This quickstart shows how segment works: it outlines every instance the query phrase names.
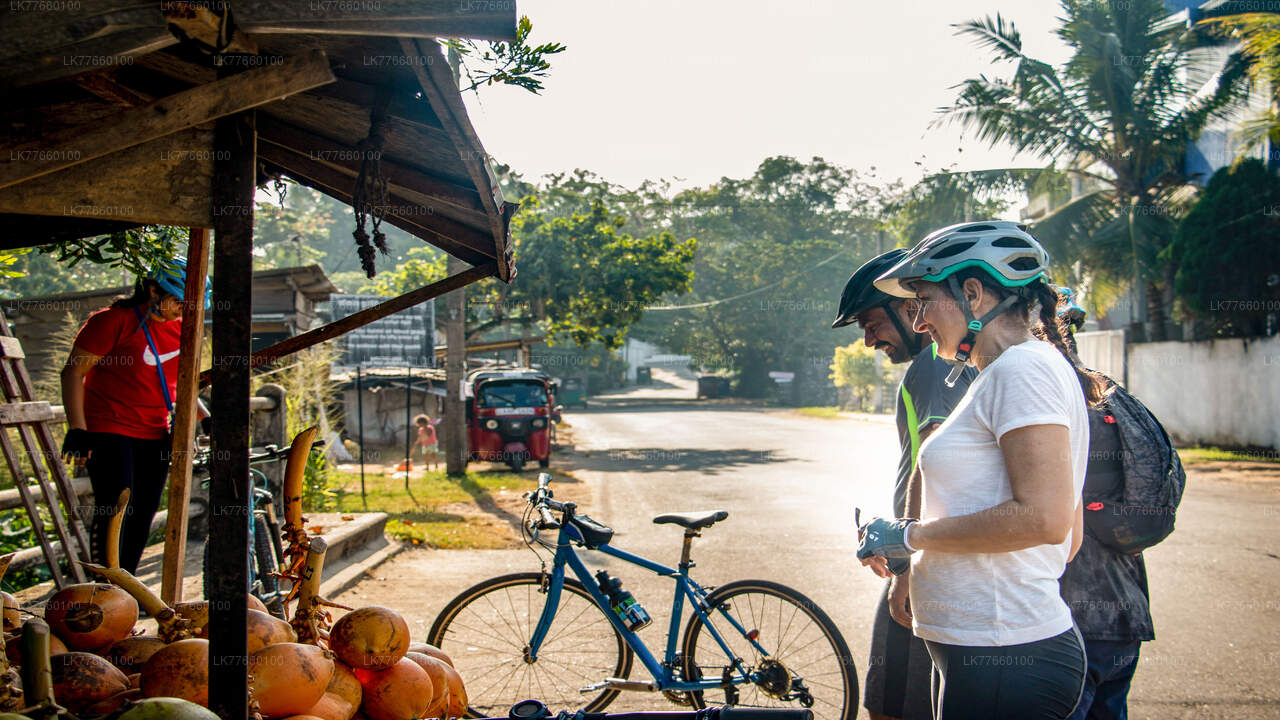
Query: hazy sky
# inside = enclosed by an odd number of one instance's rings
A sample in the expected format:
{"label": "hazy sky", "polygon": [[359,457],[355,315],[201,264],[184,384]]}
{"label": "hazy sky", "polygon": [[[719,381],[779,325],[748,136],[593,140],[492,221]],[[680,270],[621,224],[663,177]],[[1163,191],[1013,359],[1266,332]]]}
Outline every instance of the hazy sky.
{"label": "hazy sky", "polygon": [[890,0],[792,0],[717,2],[706,0],[519,0],[518,11],[534,21],[534,42],[560,41],[569,48],[553,58],[551,73],[541,96],[511,87],[486,88],[468,96],[469,112],[487,151],[529,178],[582,166],[628,186],[647,178],[683,178],[682,186],[750,175],[765,156],[784,154],[806,159],[815,155],[888,178],[919,179],[915,161],[925,158],[931,170],[955,163],[962,169],[1004,166],[1016,160],[1010,152],[963,140],[959,127],[929,128],[938,107],[954,100],[956,83],[982,73],[1009,76],[1011,66],[989,64],[986,51],[955,35],[950,24],[999,12],[1017,24],[1028,53],[1055,64],[1067,58],[1067,48],[1052,34],[1060,8],[1056,0]]}

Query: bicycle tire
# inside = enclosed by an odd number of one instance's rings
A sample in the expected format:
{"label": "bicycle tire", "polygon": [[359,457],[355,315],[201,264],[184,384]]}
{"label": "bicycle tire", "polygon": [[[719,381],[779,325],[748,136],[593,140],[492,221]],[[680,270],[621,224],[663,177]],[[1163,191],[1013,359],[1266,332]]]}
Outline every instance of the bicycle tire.
{"label": "bicycle tire", "polygon": [[[599,712],[620,693],[615,689],[604,689],[587,701],[579,688],[613,677],[627,678],[633,662],[633,652],[585,588],[577,580],[566,578],[555,618],[534,664],[524,662],[524,651],[545,605],[541,573],[529,572],[494,577],[465,590],[448,603],[434,621],[427,641],[445,651],[453,660],[458,673],[467,680],[469,704],[466,717],[505,717],[515,703],[536,697],[549,707],[568,708],[581,706],[584,712]],[[552,672],[572,674],[571,679],[549,677]]]}
{"label": "bicycle tire", "polygon": [[279,580],[274,574],[280,570],[280,561],[275,554],[269,527],[264,513],[254,512],[254,550],[257,559],[256,576],[262,587],[258,597],[267,607],[270,614],[282,620],[286,620],[283,604],[278,596]]}
{"label": "bicycle tire", "polygon": [[[253,547],[250,550],[248,571],[250,584],[247,592],[262,601],[268,608],[269,613],[280,619],[286,619],[283,604],[277,599],[275,603],[268,603],[267,599],[273,591],[268,591],[264,580],[269,580],[278,584],[275,577],[267,578],[258,569],[262,564],[262,554],[263,542],[260,538],[259,523],[255,520]],[[202,567],[203,595],[206,600],[210,599],[209,590],[212,586],[211,582],[209,557],[210,549],[210,539],[206,538],[202,554]]]}
{"label": "bicycle tire", "polygon": [[[780,584],[756,579],[731,582],[716,589],[707,599],[709,618],[730,648],[749,668],[759,668],[764,658],[715,609],[727,605],[730,613],[748,631],[758,631],[757,641],[794,676],[799,676],[812,693],[815,720],[854,720],[858,714],[859,688],[855,665],[844,638],[826,613],[800,592]],[[695,613],[686,625],[681,652],[684,676],[688,680],[721,676],[730,663],[710,632],[703,633],[703,620]],[[737,702],[722,690],[688,692],[694,709],[707,707],[706,693],[714,692],[716,698],[709,704],[791,708],[802,707],[798,700],[784,700],[768,695],[761,685],[736,685]],[[770,632],[770,628],[776,628],[776,638]],[[800,616],[808,619],[805,625]]]}

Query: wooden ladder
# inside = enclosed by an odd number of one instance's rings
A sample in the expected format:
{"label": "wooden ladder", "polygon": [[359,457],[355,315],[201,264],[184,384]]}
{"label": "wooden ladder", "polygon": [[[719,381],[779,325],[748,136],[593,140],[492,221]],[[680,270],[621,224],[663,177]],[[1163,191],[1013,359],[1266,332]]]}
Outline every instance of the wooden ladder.
{"label": "wooden ladder", "polygon": [[[62,460],[49,425],[56,418],[52,406],[47,402],[34,400],[32,383],[25,365],[25,354],[19,342],[9,330],[7,318],[0,311],[0,390],[4,396],[4,403],[0,405],[0,447],[31,522],[32,528],[57,587],[62,588],[67,582],[58,562],[60,553],[75,561],[68,563],[74,582],[86,582],[85,572],[78,561],[89,561],[90,546],[78,509],[78,499],[69,474]],[[35,475],[36,487],[29,486],[17,451],[8,430],[15,427]],[[40,500],[48,507],[57,541],[51,541],[38,508]],[[32,490],[38,488],[42,498],[37,498]],[[59,510],[59,499],[66,514]]]}

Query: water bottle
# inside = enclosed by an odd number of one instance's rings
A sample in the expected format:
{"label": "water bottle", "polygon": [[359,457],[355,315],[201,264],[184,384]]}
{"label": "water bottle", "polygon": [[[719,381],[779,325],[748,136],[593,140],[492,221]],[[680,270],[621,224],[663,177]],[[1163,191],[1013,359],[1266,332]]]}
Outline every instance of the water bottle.
{"label": "water bottle", "polygon": [[610,577],[606,571],[602,570],[597,572],[595,576],[602,592],[606,595],[612,609],[620,618],[630,631],[637,631],[646,627],[652,622],[648,613],[638,603],[630,592],[622,588],[622,580]]}

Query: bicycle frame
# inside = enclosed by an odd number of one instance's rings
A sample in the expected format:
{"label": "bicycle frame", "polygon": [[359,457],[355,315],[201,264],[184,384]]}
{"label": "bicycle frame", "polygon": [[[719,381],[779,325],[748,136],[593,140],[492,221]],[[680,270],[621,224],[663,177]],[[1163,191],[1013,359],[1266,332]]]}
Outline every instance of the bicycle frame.
{"label": "bicycle frame", "polygon": [[[607,598],[573,546],[572,542],[582,542],[582,537],[577,528],[566,522],[561,526],[547,592],[547,600],[529,644],[529,658],[535,659],[555,617],[564,583],[566,565],[571,569],[656,682],[658,690],[692,691],[722,688],[726,678],[718,678],[687,681],[676,676],[677,646],[685,599],[689,601],[692,612],[698,616],[727,657],[732,659],[734,673],[730,680],[735,685],[756,681],[755,674],[744,667],[742,659],[733,653],[715,625],[711,623],[706,600],[710,593],[689,577],[687,568],[674,569],[605,544],[598,546],[595,550],[648,570],[660,576],[673,578],[675,586],[664,660],[660,663],[640,638],[626,626],[610,606]],[[769,655],[736,619],[723,608],[717,608],[728,623],[763,655]]]}

